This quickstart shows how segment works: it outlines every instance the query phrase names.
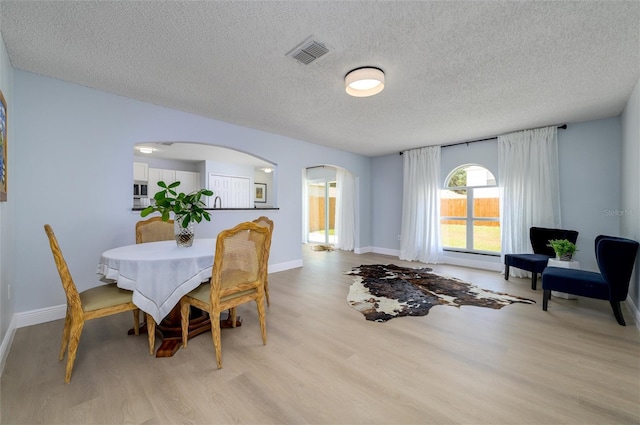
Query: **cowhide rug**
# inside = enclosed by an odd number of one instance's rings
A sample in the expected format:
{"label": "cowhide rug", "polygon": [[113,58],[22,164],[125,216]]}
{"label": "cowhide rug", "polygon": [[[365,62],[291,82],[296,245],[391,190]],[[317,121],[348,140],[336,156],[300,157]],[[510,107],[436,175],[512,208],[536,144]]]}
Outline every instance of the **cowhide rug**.
{"label": "cowhide rug", "polygon": [[370,321],[385,322],[395,317],[408,316],[425,316],[434,305],[448,305],[457,307],[468,305],[498,309],[513,303],[534,304],[534,300],[519,297],[483,289],[458,279],[431,273],[431,268],[408,268],[390,264],[388,265],[363,265],[353,268],[348,274],[356,276],[350,288],[347,300],[352,307],[362,313]]}

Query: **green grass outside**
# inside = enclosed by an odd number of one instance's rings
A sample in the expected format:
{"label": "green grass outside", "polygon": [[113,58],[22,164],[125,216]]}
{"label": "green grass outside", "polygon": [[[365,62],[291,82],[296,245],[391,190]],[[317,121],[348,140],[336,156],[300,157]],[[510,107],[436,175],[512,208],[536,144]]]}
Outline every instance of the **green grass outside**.
{"label": "green grass outside", "polygon": [[[476,225],[474,228],[474,250],[497,252],[501,252],[501,246],[500,227],[496,226],[480,226]],[[442,242],[444,247],[466,249],[466,226],[455,224],[441,224]]]}

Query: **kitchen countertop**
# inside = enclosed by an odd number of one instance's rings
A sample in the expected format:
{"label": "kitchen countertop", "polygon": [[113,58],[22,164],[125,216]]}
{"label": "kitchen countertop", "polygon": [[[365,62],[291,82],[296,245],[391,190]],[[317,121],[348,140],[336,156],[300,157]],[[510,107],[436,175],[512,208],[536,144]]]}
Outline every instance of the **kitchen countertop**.
{"label": "kitchen countertop", "polygon": [[[275,207],[256,207],[254,208],[205,208],[203,209],[209,212],[214,211],[242,211],[265,210],[279,210],[279,208]],[[132,211],[141,211],[145,209],[147,207],[134,207],[133,206]]]}

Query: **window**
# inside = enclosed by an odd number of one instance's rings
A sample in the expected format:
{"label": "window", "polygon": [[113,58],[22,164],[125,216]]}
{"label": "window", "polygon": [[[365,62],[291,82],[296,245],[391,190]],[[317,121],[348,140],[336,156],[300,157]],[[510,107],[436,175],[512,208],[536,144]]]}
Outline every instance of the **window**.
{"label": "window", "polygon": [[447,178],[445,188],[441,193],[441,230],[443,247],[446,249],[466,252],[495,254],[501,251],[499,204],[499,189],[496,185],[496,180],[492,173],[484,167],[477,165],[464,165],[452,171]]}

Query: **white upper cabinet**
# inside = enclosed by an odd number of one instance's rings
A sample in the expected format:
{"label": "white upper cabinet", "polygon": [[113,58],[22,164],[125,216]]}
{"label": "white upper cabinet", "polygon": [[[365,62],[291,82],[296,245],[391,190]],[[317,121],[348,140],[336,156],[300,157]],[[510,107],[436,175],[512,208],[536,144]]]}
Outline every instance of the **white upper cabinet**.
{"label": "white upper cabinet", "polygon": [[181,185],[177,187],[182,192],[188,194],[197,191],[201,189],[200,180],[200,173],[196,172],[185,171],[181,171],[175,170],[175,181],[180,181]]}
{"label": "white upper cabinet", "polygon": [[187,194],[196,191],[200,189],[200,173],[196,172],[173,170],[165,169],[149,168],[149,194],[151,198],[159,191],[163,189],[157,185],[157,181],[163,181],[168,185],[176,181],[180,181],[180,185],[175,189],[178,193],[183,192]]}
{"label": "white upper cabinet", "polygon": [[133,180],[136,181],[142,181],[146,182],[149,180],[149,176],[148,171],[149,171],[148,164],[146,163],[134,162],[133,165]]}

